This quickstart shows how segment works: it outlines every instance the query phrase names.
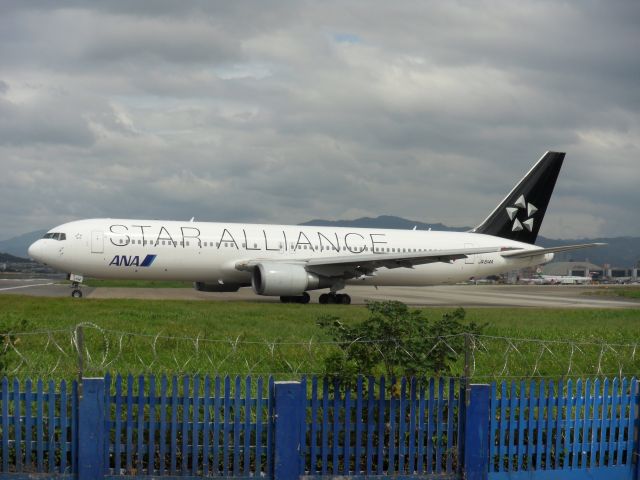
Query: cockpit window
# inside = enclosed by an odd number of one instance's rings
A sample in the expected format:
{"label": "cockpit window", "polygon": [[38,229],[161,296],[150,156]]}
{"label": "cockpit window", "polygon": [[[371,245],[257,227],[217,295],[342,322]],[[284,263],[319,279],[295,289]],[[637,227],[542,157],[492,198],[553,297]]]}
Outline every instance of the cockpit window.
{"label": "cockpit window", "polygon": [[52,239],[60,241],[66,240],[66,234],[64,233],[50,232],[45,234],[43,238],[46,239]]}

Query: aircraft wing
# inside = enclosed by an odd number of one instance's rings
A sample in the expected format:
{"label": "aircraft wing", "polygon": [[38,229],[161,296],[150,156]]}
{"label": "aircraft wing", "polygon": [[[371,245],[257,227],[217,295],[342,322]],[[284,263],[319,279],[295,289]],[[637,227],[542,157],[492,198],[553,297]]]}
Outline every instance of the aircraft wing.
{"label": "aircraft wing", "polygon": [[520,258],[537,256],[549,253],[557,253],[561,252],[594,247],[603,246],[607,243],[588,243],[586,244],[582,244],[570,245],[546,248],[542,248],[530,250],[512,250],[501,253],[502,256],[508,258]]}
{"label": "aircraft wing", "polygon": [[323,276],[349,278],[357,277],[363,275],[372,275],[377,268],[412,268],[417,265],[439,262],[449,263],[475,254],[492,253],[502,251],[503,247],[486,247],[484,248],[468,248],[444,250],[438,250],[426,252],[362,254],[345,256],[299,259],[263,259],[257,259],[236,263],[236,270],[248,270],[262,262],[278,262],[303,265],[307,271]]}

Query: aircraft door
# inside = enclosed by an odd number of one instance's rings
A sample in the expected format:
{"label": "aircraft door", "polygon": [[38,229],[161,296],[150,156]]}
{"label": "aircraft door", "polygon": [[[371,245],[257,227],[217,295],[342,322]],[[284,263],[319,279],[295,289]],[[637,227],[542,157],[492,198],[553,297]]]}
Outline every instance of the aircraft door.
{"label": "aircraft door", "polygon": [[93,231],[91,241],[91,253],[104,253],[104,235],[102,231]]}
{"label": "aircraft door", "polygon": [[[475,255],[470,255],[465,258],[465,264],[474,264],[475,262]],[[474,244],[467,243],[463,245],[465,249],[469,249],[474,248]]]}

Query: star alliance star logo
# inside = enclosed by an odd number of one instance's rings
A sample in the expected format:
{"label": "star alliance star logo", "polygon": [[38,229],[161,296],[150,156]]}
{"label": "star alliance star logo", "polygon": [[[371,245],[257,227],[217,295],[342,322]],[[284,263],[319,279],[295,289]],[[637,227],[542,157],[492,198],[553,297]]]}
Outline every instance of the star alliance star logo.
{"label": "star alliance star logo", "polygon": [[[538,210],[532,203],[527,203],[523,194],[521,195],[512,207],[507,207],[506,211],[509,217],[513,222],[512,229],[513,232],[522,231],[525,227],[529,232],[533,231],[534,221],[532,217]],[[520,210],[526,210],[526,220],[521,222],[517,217]]]}

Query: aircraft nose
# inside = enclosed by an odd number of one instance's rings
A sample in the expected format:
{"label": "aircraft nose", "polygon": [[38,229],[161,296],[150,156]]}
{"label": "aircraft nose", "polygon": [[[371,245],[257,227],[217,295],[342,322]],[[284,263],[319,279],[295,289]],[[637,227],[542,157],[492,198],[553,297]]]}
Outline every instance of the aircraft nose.
{"label": "aircraft nose", "polygon": [[34,260],[39,261],[41,261],[42,257],[42,252],[43,248],[41,240],[37,240],[37,241],[30,245],[28,249],[28,256]]}

